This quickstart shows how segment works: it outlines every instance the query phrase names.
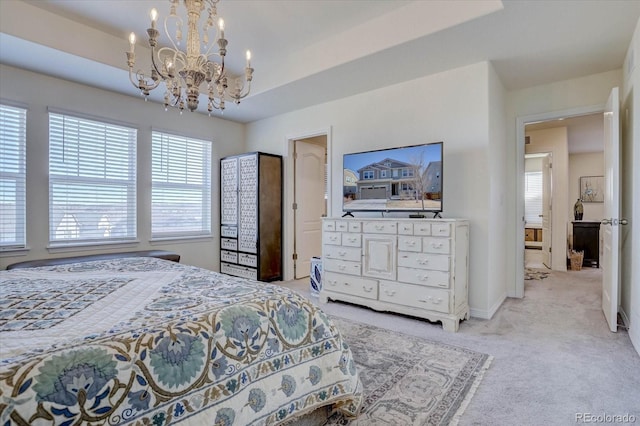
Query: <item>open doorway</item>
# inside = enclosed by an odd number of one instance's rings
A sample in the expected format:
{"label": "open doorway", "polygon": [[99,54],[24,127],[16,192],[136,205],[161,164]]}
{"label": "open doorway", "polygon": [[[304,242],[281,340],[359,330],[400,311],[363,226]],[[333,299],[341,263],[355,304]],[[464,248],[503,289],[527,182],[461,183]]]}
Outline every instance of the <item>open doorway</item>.
{"label": "open doorway", "polygon": [[[524,163],[522,177],[524,191],[522,195],[524,224],[523,253],[525,276],[528,267],[550,269],[554,271],[568,271],[568,251],[572,248],[574,239],[573,230],[576,225],[574,214],[574,205],[580,197],[581,183],[586,176],[602,176],[604,172],[604,124],[602,112],[596,110],[592,112],[576,113],[569,112],[542,120],[533,120],[523,123],[524,141],[522,152]],[[584,203],[584,214],[579,223],[594,222],[596,227],[603,215],[602,203]],[[530,195],[526,191],[533,188],[535,184],[541,185],[538,191],[538,210],[528,211],[527,205]],[[543,180],[546,158],[549,164],[548,179],[544,184]],[[542,207],[543,195],[548,196],[548,206]],[[540,220],[535,220],[534,214],[540,215]],[[585,267],[591,267],[592,263],[586,262]]]}
{"label": "open doorway", "polygon": [[551,168],[552,162],[551,153],[525,153],[525,216],[525,269],[527,273],[532,270],[551,270],[550,244],[551,236],[551,201],[552,181]]}

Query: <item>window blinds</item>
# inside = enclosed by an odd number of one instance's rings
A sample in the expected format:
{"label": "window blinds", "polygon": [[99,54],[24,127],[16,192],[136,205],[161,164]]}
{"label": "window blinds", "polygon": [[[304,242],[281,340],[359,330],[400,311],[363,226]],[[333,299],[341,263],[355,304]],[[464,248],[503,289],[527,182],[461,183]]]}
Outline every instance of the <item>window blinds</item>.
{"label": "window blinds", "polygon": [[71,245],[134,240],[136,236],[136,129],[55,113],[49,113],[49,238],[52,245]]}
{"label": "window blinds", "polygon": [[26,148],[26,109],[19,108],[6,105],[0,105],[0,250],[22,249],[26,247],[25,228],[25,196],[26,166],[25,156]]}
{"label": "window blinds", "polygon": [[542,215],[542,172],[525,172],[525,223],[533,225],[542,225],[542,218],[539,216]]}
{"label": "window blinds", "polygon": [[207,236],[211,234],[211,142],[154,131],[152,135],[152,238],[168,238],[190,236]]}

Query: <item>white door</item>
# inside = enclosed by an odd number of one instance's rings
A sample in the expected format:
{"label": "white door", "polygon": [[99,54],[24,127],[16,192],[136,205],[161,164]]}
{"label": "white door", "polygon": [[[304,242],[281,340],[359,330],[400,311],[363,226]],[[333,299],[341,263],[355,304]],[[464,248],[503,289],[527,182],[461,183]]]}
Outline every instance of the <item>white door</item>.
{"label": "white door", "polygon": [[620,249],[619,238],[619,186],[620,182],[619,173],[619,95],[617,87],[612,90],[606,105],[604,116],[604,149],[605,171],[604,206],[604,218],[601,224],[601,255],[600,264],[603,270],[602,297],[602,308],[611,331],[616,332],[620,281],[619,272],[619,253]]}
{"label": "white door", "polygon": [[295,155],[295,203],[297,208],[294,210],[295,238],[294,244],[297,257],[294,268],[295,272],[295,279],[309,276],[310,270],[311,257],[320,257],[322,253],[322,216],[326,214],[325,201],[325,146],[319,144],[300,141],[295,141],[294,151]]}
{"label": "white door", "polygon": [[551,254],[552,210],[551,198],[552,192],[551,179],[551,155],[547,154],[542,159],[542,262],[547,268],[551,269]]}

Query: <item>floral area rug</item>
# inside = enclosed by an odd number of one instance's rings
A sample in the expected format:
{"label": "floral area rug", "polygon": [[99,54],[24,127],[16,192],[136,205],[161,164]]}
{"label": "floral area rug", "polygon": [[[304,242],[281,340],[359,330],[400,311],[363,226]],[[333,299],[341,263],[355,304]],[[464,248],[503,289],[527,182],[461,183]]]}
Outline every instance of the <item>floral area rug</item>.
{"label": "floral area rug", "polygon": [[525,268],[525,274],[524,279],[527,280],[541,280],[546,278],[549,276],[549,272],[542,271],[530,268]]}
{"label": "floral area rug", "polygon": [[350,421],[339,415],[332,416],[326,425],[348,425],[353,426],[376,425],[450,425],[456,423],[473,395],[492,359],[489,355],[476,352],[463,348],[442,344],[339,318],[332,317],[352,351],[364,390],[364,407],[358,418]]}

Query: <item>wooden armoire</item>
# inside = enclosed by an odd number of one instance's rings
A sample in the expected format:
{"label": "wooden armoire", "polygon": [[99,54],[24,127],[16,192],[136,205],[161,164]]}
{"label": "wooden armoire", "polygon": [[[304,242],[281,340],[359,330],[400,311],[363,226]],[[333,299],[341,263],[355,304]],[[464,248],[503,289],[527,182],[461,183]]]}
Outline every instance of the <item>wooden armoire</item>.
{"label": "wooden armoire", "polygon": [[257,152],[244,154],[222,158],[220,166],[221,203],[220,208],[221,237],[220,244],[220,271],[226,274],[263,281],[282,280],[283,182],[282,156]]}

